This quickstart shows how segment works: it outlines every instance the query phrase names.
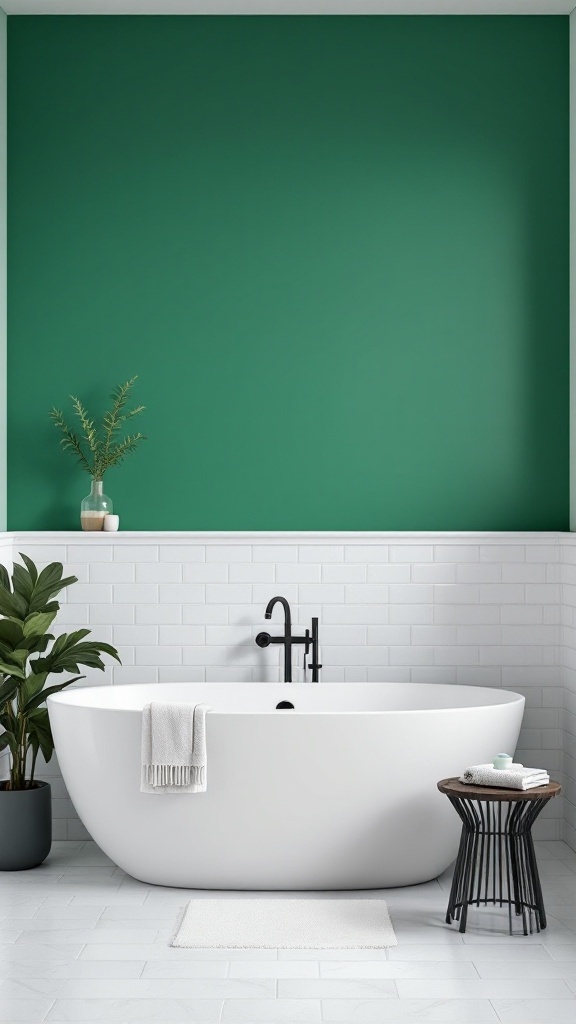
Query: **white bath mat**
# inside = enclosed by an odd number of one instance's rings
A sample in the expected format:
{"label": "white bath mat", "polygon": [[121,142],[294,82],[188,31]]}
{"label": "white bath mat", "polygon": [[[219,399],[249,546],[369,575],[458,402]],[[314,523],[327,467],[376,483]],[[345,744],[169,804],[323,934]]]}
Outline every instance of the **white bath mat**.
{"label": "white bath mat", "polygon": [[194,899],[189,903],[172,945],[177,947],[196,948],[284,948],[288,949],[359,948],[381,948],[396,946],[397,942],[385,901],[373,899],[331,899],[327,898],[269,899],[238,898],[234,899]]}

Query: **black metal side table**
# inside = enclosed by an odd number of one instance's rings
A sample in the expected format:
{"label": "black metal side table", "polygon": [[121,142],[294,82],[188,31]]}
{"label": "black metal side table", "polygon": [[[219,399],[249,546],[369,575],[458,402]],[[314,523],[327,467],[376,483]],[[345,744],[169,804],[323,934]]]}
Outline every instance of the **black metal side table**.
{"label": "black metal side table", "polygon": [[547,924],[531,829],[546,803],[561,792],[561,785],[555,781],[527,791],[463,784],[455,777],[438,782],[438,789],[448,797],[463,822],[462,831],[446,916],[447,924],[459,919],[459,932],[465,932],[469,906],[491,905],[508,908],[510,935],[513,923],[512,909],[521,917],[524,935],[533,932],[533,921],[538,932]]}

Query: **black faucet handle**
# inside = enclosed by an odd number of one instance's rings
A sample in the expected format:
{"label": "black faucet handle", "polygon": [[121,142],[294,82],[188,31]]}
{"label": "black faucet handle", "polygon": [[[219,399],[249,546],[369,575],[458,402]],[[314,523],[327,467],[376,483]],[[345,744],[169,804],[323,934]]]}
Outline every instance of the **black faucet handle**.
{"label": "black faucet handle", "polygon": [[271,635],[266,632],[260,632],[255,639],[256,644],[261,648],[266,648],[271,644],[272,640]]}
{"label": "black faucet handle", "polygon": [[322,664],[319,661],[318,617],[312,617],[311,644],[312,642],[312,659],[308,666],[308,667],[312,672],[312,682],[319,682],[319,672],[322,668]]}

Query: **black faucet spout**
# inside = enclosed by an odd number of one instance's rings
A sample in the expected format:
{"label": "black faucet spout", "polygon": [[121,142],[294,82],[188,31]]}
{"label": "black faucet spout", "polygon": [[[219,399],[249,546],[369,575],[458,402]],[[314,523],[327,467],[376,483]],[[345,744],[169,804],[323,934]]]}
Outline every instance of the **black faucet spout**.
{"label": "black faucet spout", "polygon": [[276,596],[269,601],[265,613],[265,618],[270,619],[274,608],[277,603],[281,604],[284,610],[285,624],[285,635],[291,635],[291,611],[287,599],[281,596]]}
{"label": "black faucet spout", "polygon": [[284,617],[285,621],[284,634],[283,638],[277,638],[277,641],[283,643],[284,647],[284,682],[292,682],[292,655],[291,612],[288,600],[281,596],[276,596],[269,601],[265,613],[265,618],[270,619],[274,608],[277,603],[281,604],[284,610]]}

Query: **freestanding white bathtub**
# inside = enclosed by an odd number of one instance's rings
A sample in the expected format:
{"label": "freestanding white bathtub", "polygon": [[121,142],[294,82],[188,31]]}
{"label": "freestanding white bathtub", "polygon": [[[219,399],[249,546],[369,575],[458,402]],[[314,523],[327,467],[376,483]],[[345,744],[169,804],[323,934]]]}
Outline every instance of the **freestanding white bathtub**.
{"label": "freestanding white bathtub", "polygon": [[[178,684],[103,686],[64,691],[47,699],[62,774],[78,814],[97,843],[122,869],[139,879],[162,885],[197,888],[283,890],[379,888],[419,883],[439,875],[455,857],[460,825],[455,811],[435,787],[438,779],[458,774],[467,765],[487,761],[500,751],[514,752],[523,713],[524,697],[504,690],[452,685],[384,684]],[[205,702],[214,710],[207,717],[207,793],[191,795],[152,795],[140,793],[140,748],[141,708],[151,700]],[[295,710],[275,710],[282,700],[293,702]]]}

